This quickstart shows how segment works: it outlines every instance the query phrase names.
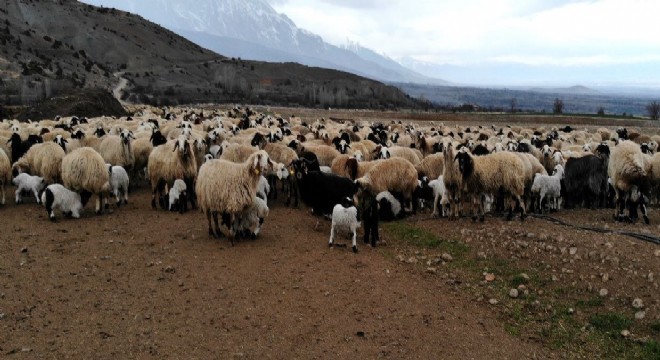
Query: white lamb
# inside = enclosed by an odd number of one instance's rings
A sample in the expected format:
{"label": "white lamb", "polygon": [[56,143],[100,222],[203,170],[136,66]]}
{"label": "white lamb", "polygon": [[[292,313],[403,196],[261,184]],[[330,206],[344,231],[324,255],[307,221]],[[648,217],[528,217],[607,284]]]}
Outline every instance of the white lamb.
{"label": "white lamb", "polygon": [[[110,164],[106,163],[109,173],[109,180],[110,190],[116,199],[116,204],[118,208],[121,203],[128,204],[129,177],[126,171],[123,167],[118,165],[112,167]],[[106,201],[106,208],[108,203]]]}
{"label": "white lamb", "polygon": [[269,213],[269,209],[265,200],[259,197],[255,197],[251,206],[249,207],[238,216],[238,220],[237,232],[246,237],[250,237],[254,239],[259,235],[260,229]]}
{"label": "white lamb", "polygon": [[21,193],[25,191],[32,191],[36,199],[36,201],[39,205],[41,202],[39,197],[39,193],[46,185],[42,177],[30,175],[26,173],[19,173],[11,182],[17,187],[15,194],[15,203],[18,204],[22,203]]}
{"label": "white lamb", "polygon": [[182,179],[175,179],[173,186],[169,190],[168,197],[169,195],[169,205],[168,207],[169,211],[174,211],[178,210],[181,214],[187,208],[186,204],[187,192],[187,186]]}
{"label": "white lamb", "polygon": [[539,194],[539,210],[543,213],[542,202],[547,195],[552,200],[550,209],[560,210],[561,206],[561,183],[564,173],[564,169],[562,165],[558,164],[555,167],[552,175],[548,175],[536,174],[531,190],[533,194]]}
{"label": "white lamb", "polygon": [[352,249],[354,253],[358,252],[356,243],[357,229],[361,224],[357,219],[357,209],[354,204],[352,198],[347,197],[341,200],[342,202],[334,206],[332,214],[332,219],[331,232],[329,242],[329,247],[332,247],[334,242],[335,232],[338,231],[348,232],[352,233]]}
{"label": "white lamb", "polygon": [[[430,181],[428,185],[433,190],[434,200],[433,212],[433,216],[440,216],[444,217],[447,216],[447,209],[446,205],[448,205],[447,192],[445,187],[444,180],[442,174],[437,179]],[[438,210],[438,206],[440,203],[440,213]]]}
{"label": "white lamb", "polygon": [[55,218],[54,210],[56,206],[65,216],[69,216],[75,218],[79,218],[83,208],[80,195],[66,188],[60,184],[52,184],[47,186],[41,197],[41,201],[45,206],[50,220],[54,222]]}
{"label": "white lamb", "polygon": [[267,179],[267,178],[262,175],[260,177],[258,181],[256,192],[257,197],[258,197],[266,201],[271,190],[271,188]]}

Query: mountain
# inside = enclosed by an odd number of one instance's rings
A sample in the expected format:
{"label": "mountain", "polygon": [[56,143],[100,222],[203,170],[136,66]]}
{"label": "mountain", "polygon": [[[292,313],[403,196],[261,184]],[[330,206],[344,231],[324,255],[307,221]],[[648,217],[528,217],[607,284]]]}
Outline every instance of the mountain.
{"label": "mountain", "polygon": [[353,73],[381,81],[392,82],[408,82],[442,84],[446,82],[421,75],[380,54],[360,46],[338,47],[327,43],[319,36],[299,28],[286,15],[277,13],[265,0],[154,0],[149,1],[137,0],[84,0],[93,4],[114,7],[138,14],[171,30],[202,46],[226,56],[252,60],[276,62],[296,62],[310,66],[320,66]]}
{"label": "mountain", "polygon": [[91,6],[72,0],[0,0],[0,81],[3,103],[11,105],[32,104],[48,97],[82,89],[98,88],[119,90],[125,100],[161,105],[208,102],[236,102],[317,107],[346,107],[369,108],[415,107],[417,103],[396,88],[349,73],[288,63],[269,63],[228,58],[203,48],[168,30],[133,14],[114,9]]}

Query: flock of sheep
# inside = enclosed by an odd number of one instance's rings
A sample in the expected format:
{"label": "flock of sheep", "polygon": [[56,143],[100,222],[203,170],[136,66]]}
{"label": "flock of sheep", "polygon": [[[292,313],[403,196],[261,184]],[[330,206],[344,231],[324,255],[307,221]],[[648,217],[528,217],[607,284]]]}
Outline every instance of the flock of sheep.
{"label": "flock of sheep", "polygon": [[148,182],[152,191],[152,208],[186,211],[189,204],[206,214],[210,236],[226,235],[232,243],[236,236],[257,236],[269,211],[267,201],[284,190],[287,205],[298,206],[299,198],[318,215],[333,216],[332,231],[329,244],[333,246],[336,229],[344,228],[353,234],[353,250],[357,252],[356,231],[361,222],[364,226],[364,241],[375,245],[378,240],[378,221],[394,219],[426,207],[432,208],[434,215],[455,219],[463,215],[482,220],[487,212],[506,212],[509,220],[518,211],[522,220],[528,211],[560,210],[563,202],[568,207],[615,207],[615,219],[635,221],[639,209],[648,224],[646,208],[650,201],[657,201],[660,181],[660,154],[656,154],[660,137],[631,132],[624,128],[614,130],[602,128],[592,132],[570,128],[473,127],[420,123],[315,120],[306,122],[299,118],[265,114],[237,106],[227,111],[208,112],[192,109],[165,109],[145,108],[128,118],[85,118],[71,117],[25,123],[9,120],[0,122],[0,201],[4,206],[6,186],[11,182],[16,186],[15,203],[22,203],[22,192],[31,192],[37,203],[43,203],[51,219],[55,218],[54,210],[58,209],[68,216],[78,218],[91,196],[96,195],[96,212],[101,213],[113,196],[117,206],[128,202],[128,186]]}

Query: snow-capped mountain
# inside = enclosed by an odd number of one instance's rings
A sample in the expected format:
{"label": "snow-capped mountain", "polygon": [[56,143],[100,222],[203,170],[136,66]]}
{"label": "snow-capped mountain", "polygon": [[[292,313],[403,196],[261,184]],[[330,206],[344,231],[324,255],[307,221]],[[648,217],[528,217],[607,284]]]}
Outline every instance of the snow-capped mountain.
{"label": "snow-capped mountain", "polygon": [[353,73],[382,81],[393,82],[438,83],[442,80],[431,79],[404,67],[391,59],[356,44],[344,47],[338,47],[327,43],[319,36],[297,27],[286,15],[277,13],[265,0],[116,0],[83,0],[89,4],[116,8],[138,14],[179,34],[198,44],[225,56],[254,60],[276,62],[296,62],[306,65],[330,68]]}

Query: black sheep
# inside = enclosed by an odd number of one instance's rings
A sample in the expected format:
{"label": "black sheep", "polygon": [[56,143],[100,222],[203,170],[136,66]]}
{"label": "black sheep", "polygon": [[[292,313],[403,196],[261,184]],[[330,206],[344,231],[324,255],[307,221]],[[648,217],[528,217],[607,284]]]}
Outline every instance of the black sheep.
{"label": "black sheep", "polygon": [[378,226],[379,224],[379,207],[375,195],[366,189],[358,189],[357,195],[358,199],[358,216],[362,222],[364,233],[364,243],[370,243],[373,248],[379,240]]}
{"label": "black sheep", "polygon": [[150,140],[152,143],[153,147],[156,147],[160,145],[164,144],[168,141],[167,140],[158,129],[155,129],[152,133]]}
{"label": "black sheep", "polygon": [[345,197],[353,197],[355,190],[355,185],[350,179],[332,174],[328,174],[318,171],[308,171],[306,160],[299,160],[294,163],[295,173],[301,198],[305,204],[313,209],[313,213],[317,215],[328,215],[332,213],[333,207]]}
{"label": "black sheep", "polygon": [[594,155],[589,155],[578,158],[570,158],[566,163],[562,190],[566,193],[561,195],[566,199],[567,208],[584,203],[586,207],[594,208],[596,203],[600,206],[604,206],[606,201],[608,186],[607,182],[608,176],[607,170],[609,157],[606,153],[600,156]]}

